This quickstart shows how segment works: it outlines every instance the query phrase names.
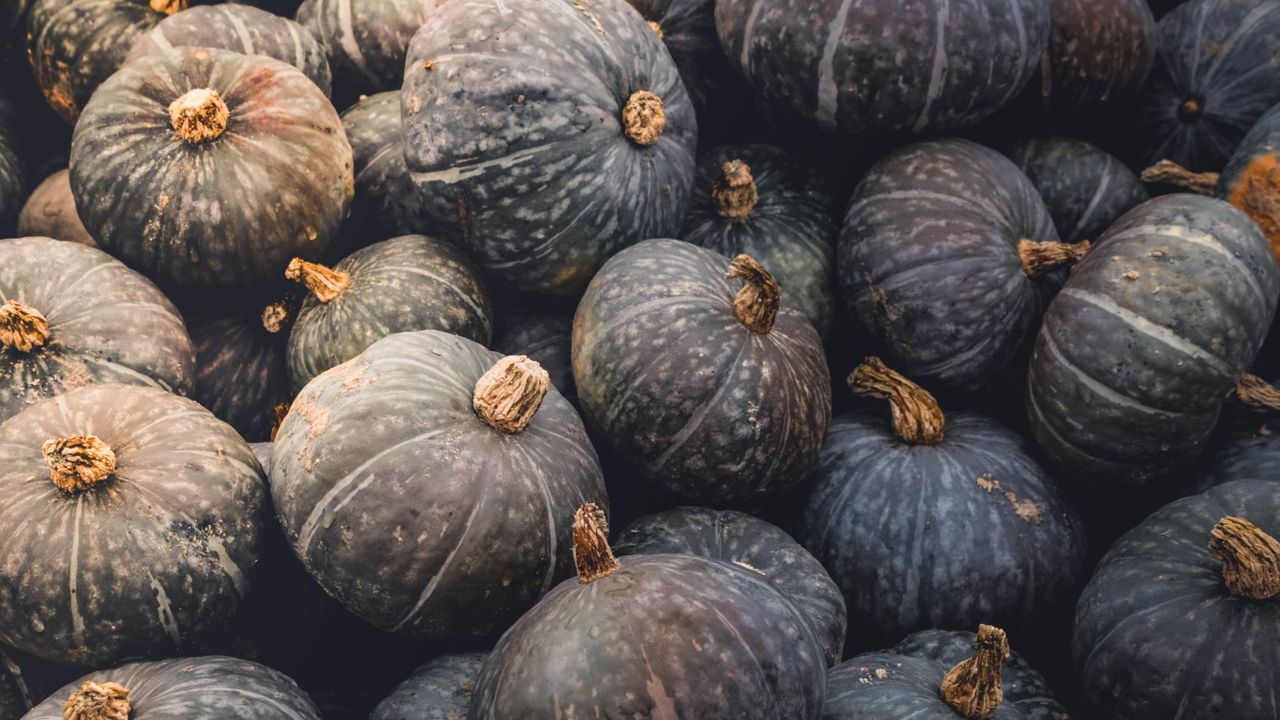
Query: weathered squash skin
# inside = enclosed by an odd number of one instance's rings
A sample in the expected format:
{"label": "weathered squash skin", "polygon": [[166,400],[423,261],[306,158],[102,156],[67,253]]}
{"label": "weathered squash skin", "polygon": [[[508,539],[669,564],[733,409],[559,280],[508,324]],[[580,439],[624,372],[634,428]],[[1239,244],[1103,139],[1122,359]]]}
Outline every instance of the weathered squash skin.
{"label": "weathered squash skin", "polygon": [[[936,720],[963,720],[963,716],[953,710],[940,696],[939,687],[952,666],[930,659],[905,655],[890,650],[859,655],[830,669],[827,680],[829,697],[821,720],[914,720],[921,717]],[[1017,703],[1001,701],[989,720],[1023,720],[1031,717]]]}
{"label": "weathered squash skin", "polygon": [[980,391],[1011,370],[1032,339],[1046,304],[1063,281],[1064,273],[1055,270],[1030,278],[1018,255],[1019,240],[1055,241],[1059,238],[1052,219],[1034,185],[1009,160],[994,151],[966,140],[955,139],[916,144],[895,152],[874,166],[859,184],[848,206],[837,252],[837,275],[846,305],[874,337],[882,342],[896,370],[933,389],[964,395]]}
{"label": "weathered squash skin", "polygon": [[[8,234],[12,231],[26,195],[27,186],[25,165],[23,161],[21,145],[16,126],[6,118],[0,118],[0,233]],[[8,104],[8,98],[0,90],[0,105]]]}
{"label": "weathered squash skin", "polygon": [[[767,145],[721,146],[702,155],[680,238],[732,258],[743,252],[760,262],[776,279],[818,331],[824,337],[831,325],[835,302],[834,269],[838,221],[835,204],[825,188],[825,179],[820,171],[785,150]],[[712,191],[724,176],[723,164],[736,160],[747,164],[758,198],[750,213],[741,217],[722,217]]]}
{"label": "weathered squash skin", "polygon": [[97,247],[97,243],[84,227],[76,210],[70,186],[69,171],[64,169],[52,174],[39,184],[27,199],[18,216],[17,231],[19,237],[47,237]]}
{"label": "weathered squash skin", "polygon": [[1156,21],[1146,0],[1051,0],[1051,26],[1049,44],[1041,65],[1041,93],[1048,106],[1072,106],[1091,105],[1128,97],[1141,87],[1154,62],[1158,43]]}
{"label": "weathered squash skin", "polygon": [[[1195,171],[1220,171],[1256,120],[1280,100],[1280,4],[1270,0],[1193,0],[1174,9],[1160,21],[1160,51],[1143,93],[1137,116],[1137,141],[1144,150],[1144,166],[1166,158]],[[1191,99],[1197,108],[1184,106]]]}
{"label": "weathered squash skin", "polygon": [[36,707],[24,720],[63,720],[63,709],[70,695],[78,690],[84,681],[113,682],[128,688],[131,709],[128,720],[168,720],[173,718],[259,720],[319,720],[320,715],[311,699],[288,677],[268,667],[247,660],[221,656],[205,656],[125,664],[116,668],[94,672],[64,687]]}
{"label": "weathered squash skin", "polygon": [[872,130],[906,131],[941,130],[968,126],[995,112],[1018,93],[1039,68],[1040,58],[1047,46],[1050,26],[1049,3],[1042,0],[1014,0],[1002,3],[958,3],[945,0],[876,0],[854,3],[831,0],[723,0],[715,4],[716,24],[723,49],[768,101],[783,104],[822,127],[854,133]]}
{"label": "weathered squash skin", "polygon": [[1245,212],[1262,228],[1278,261],[1280,261],[1280,104],[1265,113],[1247,133],[1220,176],[1218,186],[1218,196]]}
{"label": "weathered squash skin", "polygon": [[[294,67],[274,59],[206,48],[179,48],[144,56],[121,70],[99,88],[76,126],[71,148],[71,184],[81,219],[100,245],[165,286],[192,292],[215,289],[227,295],[277,282],[292,257],[319,258],[345,218],[353,194],[352,155],[336,111],[314,83]],[[206,87],[218,91],[230,112],[226,133],[196,145],[180,137],[171,126],[168,107],[189,89]]]}
{"label": "weathered squash skin", "polygon": [[753,332],[735,315],[734,298],[742,283],[725,279],[730,259],[680,240],[648,240],[618,254],[596,275],[576,310],[573,337],[574,375],[584,416],[643,481],[680,502],[717,506],[754,504],[801,483],[812,467],[831,413],[830,378],[820,340],[805,316],[783,294],[780,311],[767,335]]}
{"label": "weathered squash skin", "polygon": [[41,399],[94,383],[121,383],[153,386],[188,395],[194,387],[195,360],[190,338],[177,310],[150,282],[100,250],[43,237],[0,240],[0,301],[17,300],[39,311],[49,323],[49,338],[44,345],[27,352],[0,345],[0,422]]}
{"label": "weathered squash skin", "polygon": [[192,8],[164,19],[155,28],[137,38],[125,61],[130,62],[149,53],[181,47],[202,47],[223,49],[249,55],[265,55],[292,65],[312,80],[327,97],[332,91],[332,76],[325,53],[318,40],[305,28],[291,20],[248,5],[230,3]]}
{"label": "weathered squash skin", "polygon": [[787,598],[810,624],[828,665],[833,665],[841,660],[847,625],[845,602],[840,590],[820,563],[783,530],[765,521],[744,513],[693,507],[681,507],[641,518],[619,533],[614,545],[617,555],[690,554],[736,564],[755,571],[767,579]]}
{"label": "weathered squash skin", "polygon": [[474,652],[438,657],[422,665],[374,709],[368,720],[463,720],[467,715],[478,677],[488,653]]}
{"label": "weathered squash skin", "polygon": [[577,391],[573,376],[572,359],[572,339],[573,315],[553,312],[517,312],[505,313],[502,319],[506,327],[495,337],[493,348],[508,355],[526,355],[534,359],[549,373],[552,384],[572,405],[578,406]]}
{"label": "weathered squash skin", "polygon": [[286,360],[287,334],[270,332],[264,327],[259,313],[247,313],[223,317],[196,316],[189,319],[188,326],[196,352],[196,386],[192,397],[234,428],[249,442],[269,440],[275,419],[274,408],[281,403],[287,403],[291,397]]}
{"label": "weathered squash skin", "polygon": [[347,608],[380,629],[426,638],[496,636],[571,569],[569,537],[573,512],[582,501],[606,503],[600,466],[575,410],[554,389],[548,393],[529,427],[511,436],[489,426],[472,410],[473,387],[500,356],[467,339],[435,331],[420,331],[384,337],[355,358],[315,378],[295,400],[275,439],[271,484],[277,512],[292,547],[321,586]]}
{"label": "weathered squash skin", "polygon": [[1280,537],[1280,482],[1240,480],[1165,506],[1120,539],[1105,555],[1077,604],[1072,651],[1086,694],[1099,716],[1120,720],[1147,720],[1151,718],[1277,718],[1275,700],[1276,668],[1280,666],[1280,602],[1235,597],[1223,583],[1223,563],[1208,551],[1212,528],[1226,515],[1246,518],[1274,538]]}
{"label": "weathered squash skin", "polygon": [[[130,657],[177,653],[217,639],[247,593],[262,550],[267,495],[262,471],[246,443],[230,428],[192,401],[157,389],[118,385],[97,385],[76,390],[29,408],[0,426],[0,454],[7,459],[0,471],[0,524],[9,540],[0,550],[0,641],[52,661],[100,667]],[[76,493],[55,486],[42,447],[48,440],[93,435],[115,451],[115,471],[101,483]]]}
{"label": "weathered squash skin", "polygon": [[1188,466],[1206,445],[1222,405],[1252,361],[1271,323],[1280,289],[1280,271],[1259,228],[1242,213],[1224,202],[1195,195],[1172,195],[1154,199],[1127,213],[1104,234],[1049,307],[1033,352],[1028,381],[1028,409],[1033,435],[1046,454],[1077,477],[1137,483],[1155,480]]}
{"label": "weathered squash skin", "polygon": [[1211,487],[1239,480],[1261,480],[1280,481],[1280,439],[1280,435],[1268,428],[1266,432],[1231,432],[1210,455],[1205,471],[1193,488],[1193,492],[1203,492]]}
{"label": "weathered squash skin", "polygon": [[341,119],[354,154],[355,196],[348,225],[351,231],[345,241],[353,249],[383,238],[416,233],[441,236],[445,232],[457,232],[453,226],[441,227],[425,214],[405,162],[401,126],[401,107],[400,94],[397,90],[364,97],[342,113]]}
{"label": "weathered squash skin", "polygon": [[[674,63],[654,32],[624,0],[599,0],[588,5],[572,0],[526,0],[508,5],[482,0],[451,0],[433,11],[410,47],[402,96],[406,161],[428,212],[439,220],[459,226],[483,268],[519,289],[555,295],[577,295],[609,256],[643,239],[676,236],[685,212],[694,175],[697,126],[694,111]],[[643,145],[629,138],[622,112],[638,92],[650,92],[661,101],[666,124],[651,145]]]}
{"label": "weathered squash skin", "polygon": [[1021,139],[1006,148],[1005,153],[1031,181],[1039,192],[1062,240],[1073,243],[1096,238],[1124,213],[1149,199],[1145,186],[1133,172],[1119,160],[1094,145],[1084,141],[1065,137]]}
{"label": "weathered squash skin", "polygon": [[296,20],[313,33],[323,46],[333,73],[339,96],[370,94],[399,89],[403,79],[407,47],[429,12],[442,0],[305,0],[297,10]]}
{"label": "weathered squash skin", "polygon": [[333,267],[335,271],[348,274],[351,284],[337,297],[324,303],[314,294],[308,294],[289,335],[287,351],[289,379],[295,393],[321,373],[360,354],[376,341],[392,333],[419,330],[440,330],[488,345],[492,336],[493,313],[483,279],[464,253],[445,241],[421,235],[409,235],[383,241],[357,251]]}

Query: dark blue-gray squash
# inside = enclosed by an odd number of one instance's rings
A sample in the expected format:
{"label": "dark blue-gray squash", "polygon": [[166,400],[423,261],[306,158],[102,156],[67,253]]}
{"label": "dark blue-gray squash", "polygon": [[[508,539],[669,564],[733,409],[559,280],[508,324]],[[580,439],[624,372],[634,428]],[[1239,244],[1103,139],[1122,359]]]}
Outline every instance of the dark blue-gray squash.
{"label": "dark blue-gray squash", "polygon": [[1193,488],[1198,493],[1215,486],[1238,480],[1263,480],[1280,481],[1280,435],[1270,426],[1259,421],[1257,430],[1251,431],[1240,429],[1229,430],[1219,444],[1208,455],[1204,471]]}
{"label": "dark blue-gray squash", "polygon": [[[249,442],[268,441],[277,421],[276,408],[291,399],[286,357],[287,328],[281,327],[281,319],[269,313],[266,323],[262,312],[247,312],[228,316],[193,316],[188,319],[188,327],[196,353],[196,383],[192,397],[219,418],[231,425]],[[272,304],[271,310],[284,306]]]}
{"label": "dark blue-gray squash", "polygon": [[1051,26],[1048,47],[1041,61],[1040,90],[1046,109],[1079,106],[1089,106],[1128,98],[1142,86],[1155,60],[1158,42],[1156,21],[1146,0],[1051,0]]}
{"label": "dark blue-gray squash", "polygon": [[422,665],[378,705],[369,716],[369,720],[463,720],[467,715],[478,677],[489,653],[473,652],[438,657]]}
{"label": "dark blue-gray squash", "polygon": [[538,362],[549,374],[552,385],[568,400],[576,406],[578,401],[572,366],[572,340],[573,318],[572,313],[525,311],[513,311],[503,315],[502,319],[505,326],[495,337],[493,348],[507,355],[526,355]]}
{"label": "dark blue-gray squash", "polygon": [[305,0],[297,10],[296,20],[311,32],[322,44],[333,72],[337,97],[344,98],[400,89],[404,74],[406,52],[410,41],[432,9],[439,4],[441,0]]}

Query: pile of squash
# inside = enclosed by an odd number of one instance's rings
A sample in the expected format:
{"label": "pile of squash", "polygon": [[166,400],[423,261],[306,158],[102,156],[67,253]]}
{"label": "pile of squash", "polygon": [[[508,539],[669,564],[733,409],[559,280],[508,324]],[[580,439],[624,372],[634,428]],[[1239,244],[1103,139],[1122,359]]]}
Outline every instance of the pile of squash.
{"label": "pile of squash", "polygon": [[319,0],[6,0],[0,8],[0,238],[0,720],[439,720],[1067,720],[1280,720],[1280,382],[1280,20],[1277,0]]}

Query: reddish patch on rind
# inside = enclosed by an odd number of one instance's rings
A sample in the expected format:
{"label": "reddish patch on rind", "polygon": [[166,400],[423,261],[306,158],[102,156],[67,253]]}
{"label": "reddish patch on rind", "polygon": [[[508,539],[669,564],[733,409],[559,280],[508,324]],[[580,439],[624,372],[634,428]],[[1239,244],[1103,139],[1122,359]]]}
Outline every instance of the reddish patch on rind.
{"label": "reddish patch on rind", "polygon": [[1266,234],[1274,255],[1280,261],[1280,161],[1275,153],[1267,153],[1252,160],[1234,181],[1226,198],[1230,203],[1250,216]]}

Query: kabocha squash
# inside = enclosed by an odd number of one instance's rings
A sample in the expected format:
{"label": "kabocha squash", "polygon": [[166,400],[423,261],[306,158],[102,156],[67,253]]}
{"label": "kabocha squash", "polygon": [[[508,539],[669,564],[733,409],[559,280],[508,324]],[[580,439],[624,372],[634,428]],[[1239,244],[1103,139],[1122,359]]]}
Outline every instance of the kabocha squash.
{"label": "kabocha squash", "polygon": [[736,564],[759,573],[774,585],[810,623],[828,665],[833,665],[841,660],[846,631],[847,619],[843,595],[821,564],[784,531],[765,521],[744,513],[693,507],[682,507],[641,518],[619,533],[614,543],[616,555],[690,554]]}
{"label": "kabocha squash", "polygon": [[1034,349],[1028,380],[1028,409],[1032,432],[1040,446],[1053,461],[1071,469],[1073,477],[1141,483],[1184,469],[1203,450],[1216,423],[1222,403],[1242,379],[1270,326],[1280,291],[1280,271],[1259,228],[1241,212],[1223,202],[1193,195],[1171,195],[1152,200],[1127,213],[1102,236],[1049,307]]}
{"label": "kabocha squash", "polygon": [[118,385],[98,385],[78,389],[28,408],[0,426],[0,525],[7,540],[0,550],[0,640],[38,656],[60,662],[100,667],[129,657],[173,653],[217,639],[244,598],[262,550],[266,495],[261,469],[243,438],[194,402],[157,389]]}
{"label": "kabocha squash", "polygon": [[64,169],[50,175],[35,188],[22,207],[17,219],[18,237],[48,237],[95,247],[97,243],[84,227],[76,210],[70,186],[69,171]]}
{"label": "kabocha squash", "polygon": [[271,474],[272,494],[288,539],[317,582],[347,608],[378,628],[425,638],[497,635],[569,571],[569,534],[574,509],[583,501],[606,502],[598,460],[575,411],[552,387],[538,364],[519,356],[503,357],[469,340],[437,331],[420,331],[384,337],[355,358],[315,378],[295,400],[276,437]]}
{"label": "kabocha squash", "polygon": [[1192,0],[1177,7],[1159,22],[1160,52],[1143,92],[1138,110],[1136,139],[1147,165],[1166,159],[1195,171],[1220,171],[1256,120],[1280,100],[1280,34],[1280,4],[1272,0]]}
{"label": "kabocha squash", "polygon": [[459,227],[483,268],[519,289],[559,295],[577,295],[608,257],[643,239],[676,236],[685,211],[693,178],[697,128],[694,111],[673,62],[656,34],[624,0],[600,0],[587,6],[575,0],[531,0],[501,5],[486,0],[450,0],[432,12],[410,46],[401,98],[406,161],[428,214]]}
{"label": "kabocha squash", "polygon": [[879,341],[903,373],[936,388],[959,394],[974,393],[996,381],[1013,367],[1032,339],[1047,302],[1062,283],[1064,273],[1052,270],[1080,259],[1089,247],[1059,243],[1053,221],[1033,184],[1006,158],[984,146],[958,139],[916,144],[895,152],[874,166],[857,187],[847,210],[837,252],[838,278],[847,307]]}
{"label": "kabocha squash", "polygon": [[680,238],[730,257],[745,253],[756,259],[776,278],[783,292],[790,296],[822,336],[830,326],[834,303],[834,257],[838,223],[833,201],[825,190],[822,174],[797,157],[781,149],[766,145],[722,146],[701,156],[690,204]]}
{"label": "kabocha squash", "polygon": [[889,400],[892,425],[881,411],[856,410],[835,419],[824,442],[798,539],[822,563],[845,594],[850,620],[850,637],[874,647],[892,643],[908,633],[925,628],[964,629],[988,619],[1018,630],[1027,629],[1075,593],[1084,570],[1085,538],[1081,520],[1020,437],[991,419],[965,412],[942,413],[932,395],[874,358],[868,358],[849,378],[854,394]]}
{"label": "kabocha squash", "polygon": [[577,405],[577,392],[573,377],[572,358],[572,337],[573,315],[553,312],[512,312],[504,314],[503,319],[506,326],[497,336],[493,348],[507,355],[526,355],[536,361],[548,372],[551,383],[572,404]]}
{"label": "kabocha squash", "polygon": [[477,679],[489,653],[473,652],[439,657],[422,665],[374,709],[368,720],[463,720],[467,715]]}
{"label": "kabocha squash", "polygon": [[1062,137],[1024,139],[1013,143],[1004,152],[1031,181],[1039,192],[1062,240],[1071,243],[1095,239],[1124,213],[1149,199],[1149,195],[1137,175],[1119,160],[1097,147],[1085,141]]}
{"label": "kabocha squash", "polygon": [[270,473],[271,467],[271,460],[273,452],[273,443],[269,442],[250,443],[250,448],[262,467],[265,473]]}
{"label": "kabocha squash", "polygon": [[165,286],[193,293],[203,290],[239,291],[266,286],[278,279],[292,257],[319,258],[345,218],[353,194],[352,155],[335,110],[315,84],[295,68],[276,59],[205,48],[178,48],[172,51],[151,53],[127,65],[98,89],[75,127],[70,158],[71,185],[82,222],[102,247]]}
{"label": "kabocha squash", "polygon": [[1153,514],[1113,545],[1099,565],[1077,605],[1072,652],[1087,697],[1101,717],[1122,720],[1161,718],[1276,718],[1276,670],[1280,662],[1280,483],[1272,481],[1241,481],[1221,485],[1202,494],[1178,500]]}
{"label": "kabocha squash", "polygon": [[155,28],[137,38],[125,61],[132,61],[151,52],[170,50],[176,47],[195,47],[218,48],[248,55],[265,55],[292,65],[308,77],[328,96],[332,85],[331,73],[324,50],[314,36],[296,22],[250,6],[231,3],[193,8],[164,19]]}
{"label": "kabocha squash", "polygon": [[356,356],[379,339],[393,333],[417,330],[442,330],[488,345],[492,334],[492,312],[482,278],[462,252],[447,242],[421,235],[408,235],[380,242],[357,251],[332,268],[296,259],[286,269],[286,276],[305,286],[310,291],[289,334],[287,353],[290,380],[295,393],[322,372]]}
{"label": "kabocha squash", "polygon": [[437,236],[447,231],[457,231],[452,226],[442,228],[424,213],[405,162],[401,126],[400,91],[393,91],[365,97],[342,113],[341,120],[354,153],[355,195],[348,227],[352,229],[343,243],[354,249],[380,239],[405,234],[423,233]]}
{"label": "kabocha squash", "polygon": [[194,385],[195,362],[191,341],[178,311],[149,281],[99,250],[47,238],[0,239],[0,422],[43,398],[95,383],[120,383],[155,386],[183,394],[190,393]]}
{"label": "kabocha squash", "polygon": [[313,33],[323,46],[333,73],[339,96],[351,96],[399,89],[403,78],[406,53],[410,41],[424,21],[426,14],[442,0],[305,0],[297,10],[297,21]]}
{"label": "kabocha squash", "polygon": [[1204,491],[1211,487],[1238,480],[1263,480],[1280,481],[1280,435],[1269,428],[1264,428],[1265,432],[1237,432],[1229,434],[1210,455],[1206,470],[1194,487],[1195,491]]}
{"label": "kabocha squash", "polygon": [[[12,231],[25,198],[27,186],[25,169],[16,125],[7,118],[0,117],[0,233],[7,234]],[[0,105],[6,104],[9,100],[0,90]]]}
{"label": "kabocha squash", "polygon": [[281,307],[274,304],[262,313],[245,313],[224,317],[194,316],[189,319],[188,326],[196,353],[196,386],[192,397],[211,411],[214,415],[233,426],[245,439],[252,442],[269,440],[276,420],[275,408],[291,399],[286,359],[287,328],[274,313]]}
{"label": "kabocha squash", "polygon": [[1048,48],[1041,62],[1041,93],[1047,107],[1090,105],[1125,98],[1141,88],[1154,62],[1158,45],[1156,21],[1146,0],[1051,0],[1051,26]]}
{"label": "kabocha squash", "polygon": [[319,720],[320,716],[313,702],[290,678],[268,667],[243,659],[219,656],[205,656],[148,662],[137,662],[91,673],[59,690],[25,716],[25,720],[164,720],[170,718],[234,718],[246,720]]}
{"label": "kabocha squash", "polygon": [[581,717],[699,718],[705,720],[819,719],[825,695],[824,660],[808,623],[773,585],[754,571],[728,563],[687,554],[637,555],[616,559],[607,542],[603,512],[589,504],[578,510],[573,527],[574,557],[579,577],[559,584],[502,637],[481,671],[468,717],[472,720],[551,717],[570,708]]}
{"label": "kabocha squash", "polygon": [[593,279],[576,312],[573,335],[574,376],[584,417],[645,482],[678,501],[716,506],[757,504],[772,494],[797,487],[811,470],[831,413],[830,379],[821,343],[811,324],[779,289],[776,280],[749,256],[741,255],[733,260],[682,241],[659,239],[642,242],[612,258]]}
{"label": "kabocha squash", "polygon": [[723,49],[768,101],[786,106],[823,127],[853,133],[871,130],[911,131],[938,130],[968,126],[995,112],[1018,93],[1038,69],[1041,56],[1047,48],[1050,23],[1050,4],[1041,0],[1015,0],[1005,3],[956,3],[945,0],[842,2],[831,0],[764,0],[722,0],[715,5],[716,25]]}

